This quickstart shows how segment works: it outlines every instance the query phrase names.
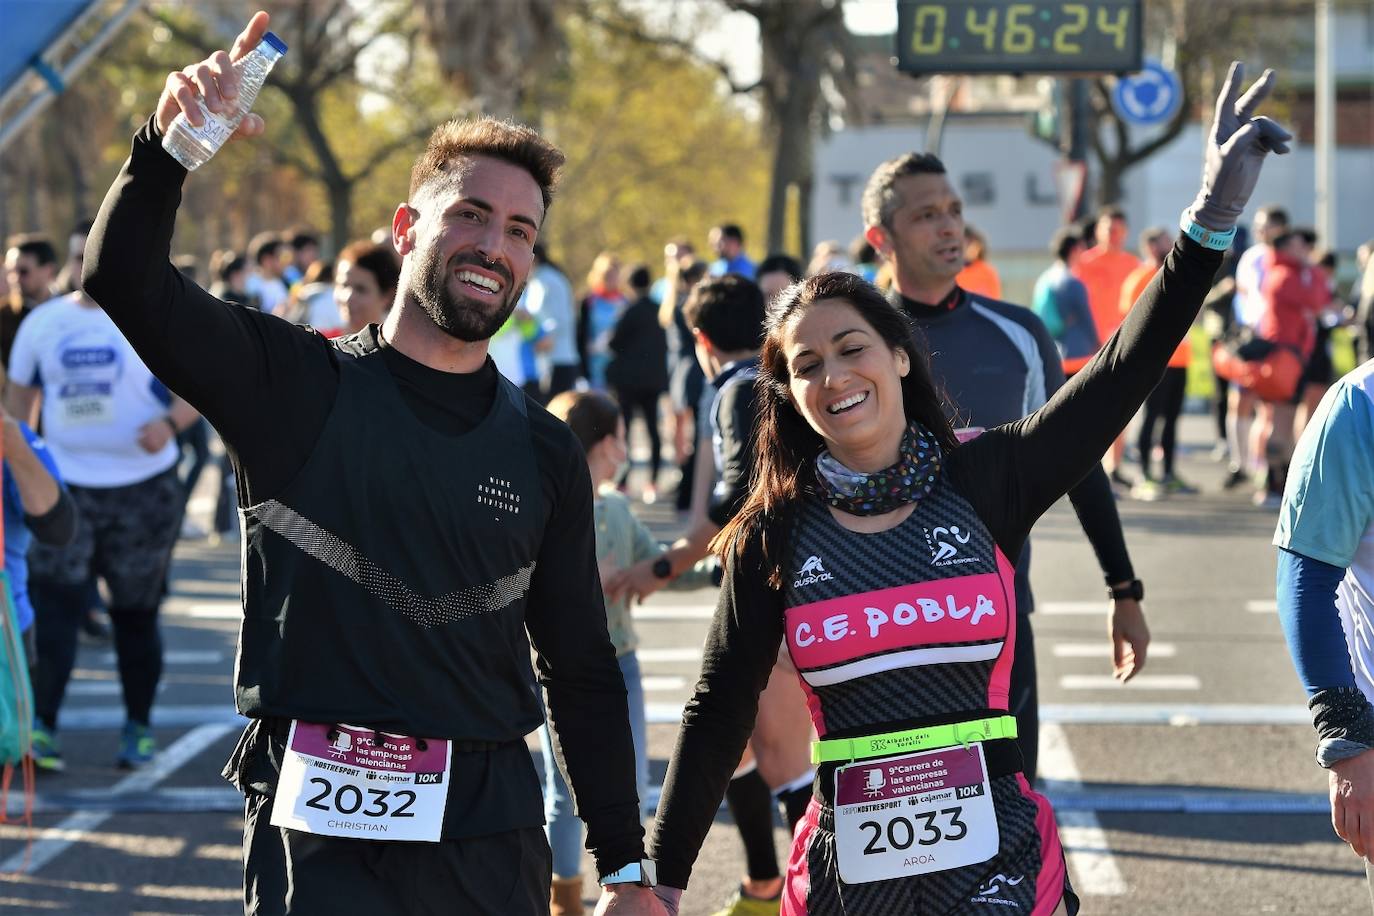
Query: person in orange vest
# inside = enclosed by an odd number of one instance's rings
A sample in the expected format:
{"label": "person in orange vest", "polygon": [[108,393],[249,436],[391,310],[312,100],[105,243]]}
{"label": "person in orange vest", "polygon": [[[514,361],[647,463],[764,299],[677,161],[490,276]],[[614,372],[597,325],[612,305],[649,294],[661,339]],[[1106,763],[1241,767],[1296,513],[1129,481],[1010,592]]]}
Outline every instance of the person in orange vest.
{"label": "person in orange vest", "polygon": [[[1079,258],[1073,272],[1087,289],[1089,304],[1097,326],[1099,340],[1106,342],[1122,322],[1120,307],[1121,289],[1128,275],[1140,265],[1140,260],[1124,249],[1128,231],[1124,210],[1110,205],[1100,211],[1093,230],[1096,244]],[[1129,487],[1131,482],[1120,472],[1125,441],[1123,435],[1114,442],[1106,462],[1109,475],[1114,483]]]}
{"label": "person in orange vest", "polygon": [[[1132,495],[1145,500],[1156,500],[1173,494],[1195,494],[1197,489],[1178,478],[1174,468],[1177,422],[1182,410],[1187,382],[1187,372],[1192,354],[1190,339],[1185,337],[1175,350],[1160,381],[1146,400],[1144,417],[1137,436],[1143,479],[1132,489]],[[1121,290],[1119,310],[1123,320],[1159,270],[1174,241],[1173,234],[1162,227],[1152,227],[1142,232],[1139,239],[1141,264],[1126,277]],[[1157,427],[1159,431],[1158,441],[1162,451],[1162,475],[1153,474],[1152,457]]]}
{"label": "person in orange vest", "polygon": [[955,281],[958,286],[970,293],[998,300],[1002,299],[1002,289],[999,275],[986,259],[987,251],[986,239],[982,233],[972,226],[966,224],[964,228],[964,252],[965,266],[956,276]]}

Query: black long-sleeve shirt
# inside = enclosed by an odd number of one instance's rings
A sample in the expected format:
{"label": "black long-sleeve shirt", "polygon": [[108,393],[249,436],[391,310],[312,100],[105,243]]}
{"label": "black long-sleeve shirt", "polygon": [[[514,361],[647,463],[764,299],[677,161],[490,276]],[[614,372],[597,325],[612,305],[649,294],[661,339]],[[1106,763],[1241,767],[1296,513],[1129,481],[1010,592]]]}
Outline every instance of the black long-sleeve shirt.
{"label": "black long-sleeve shirt", "polygon": [[[165,153],[151,120],[135,136],[132,152],[104,201],[88,243],[84,281],[87,292],[104,308],[158,378],[202,412],[221,434],[234,464],[241,503],[254,506],[281,494],[309,459],[333,406],[339,386],[340,352],[324,337],[268,315],[220,301],[186,279],[170,264],[169,253],[185,170]],[[588,827],[588,844],[603,874],[641,857],[644,843],[635,794],[630,729],[609,727],[609,721],[628,722],[624,685],[610,649],[594,551],[590,476],[580,449],[568,428],[531,403],[528,416],[545,511],[542,540],[529,589],[525,626],[539,654],[539,681],[546,691],[579,810]],[[490,358],[478,372],[463,374],[438,372],[386,346],[381,354],[407,405],[424,425],[454,436],[469,431],[489,413],[497,393],[497,374]],[[478,820],[499,819],[504,796],[529,786],[512,775],[506,784],[481,783],[472,790],[486,797],[460,801]],[[345,498],[348,481],[340,481],[340,498]],[[583,664],[584,659],[606,660],[606,664]]]}
{"label": "black long-sleeve shirt", "polygon": [[[1156,385],[1173,350],[1190,327],[1220,261],[1220,253],[1206,249],[1182,237],[1126,321],[1091,362],[1030,416],[993,429],[948,454],[944,484],[955,488],[972,505],[1005,556],[1017,557],[1034,521],[1088,472]],[[693,864],[754,723],[758,694],[766,683],[783,635],[783,596],[766,582],[766,561],[756,536],[728,559],[718,605],[707,635],[700,679],[684,713],[683,725],[667,776],[651,850],[661,884],[685,888]],[[921,717],[921,697],[912,697],[911,718]],[[921,574],[913,550],[912,579]]]}
{"label": "black long-sleeve shirt", "polygon": [[[1026,307],[972,295],[956,287],[955,295],[942,304],[930,305],[903,297],[899,303],[925,337],[933,378],[950,400],[947,408],[955,425],[996,426],[1013,422],[1038,408],[1066,383],[1058,351],[1042,321]],[[1067,493],[1108,584],[1129,581],[1135,577],[1108,477],[1099,464]],[[1027,557],[1017,560],[1018,612],[1033,611]]]}

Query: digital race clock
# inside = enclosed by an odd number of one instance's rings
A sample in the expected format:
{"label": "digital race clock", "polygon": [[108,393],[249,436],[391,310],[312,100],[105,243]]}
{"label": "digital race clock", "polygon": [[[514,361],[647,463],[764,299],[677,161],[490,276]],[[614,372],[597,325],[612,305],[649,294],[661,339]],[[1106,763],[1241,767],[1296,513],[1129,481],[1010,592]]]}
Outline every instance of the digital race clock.
{"label": "digital race clock", "polygon": [[1012,0],[898,0],[897,54],[899,70],[915,73],[1135,72],[1142,67],[1143,0],[1106,0],[1019,2]]}

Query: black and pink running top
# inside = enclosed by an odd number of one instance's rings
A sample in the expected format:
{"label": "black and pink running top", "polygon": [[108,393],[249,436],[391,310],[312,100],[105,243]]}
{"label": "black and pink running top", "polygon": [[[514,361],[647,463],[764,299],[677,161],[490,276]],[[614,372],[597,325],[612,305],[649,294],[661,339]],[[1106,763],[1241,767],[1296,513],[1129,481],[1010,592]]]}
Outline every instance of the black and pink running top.
{"label": "black and pink running top", "polygon": [[[1007,557],[1017,557],[1034,521],[1091,470],[1155,385],[1179,341],[1187,333],[1222,257],[1184,238],[1179,241],[1127,320],[1089,364],[1034,414],[990,431],[948,453],[939,486],[899,525],[882,533],[860,534],[844,529],[818,499],[804,498],[786,547],[783,590],[768,585],[763,550],[756,537],[727,562],[719,601],[705,644],[701,675],[683,721],[660,803],[652,850],[661,884],[683,888],[754,724],[757,703],[784,637],[799,672],[818,732],[827,738],[865,735],[920,725],[963,721],[1005,709],[1015,634],[1013,571]],[[823,766],[815,781],[824,798],[832,790],[831,766]]]}

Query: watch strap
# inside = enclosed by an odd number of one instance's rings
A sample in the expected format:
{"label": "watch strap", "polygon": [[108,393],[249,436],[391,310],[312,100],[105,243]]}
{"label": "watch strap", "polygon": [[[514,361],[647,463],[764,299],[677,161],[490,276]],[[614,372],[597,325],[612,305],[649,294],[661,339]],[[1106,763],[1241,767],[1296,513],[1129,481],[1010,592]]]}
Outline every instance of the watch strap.
{"label": "watch strap", "polygon": [[1108,587],[1108,595],[1111,600],[1117,600],[1132,599],[1138,601],[1143,600],[1144,596],[1143,583],[1138,579],[1133,579],[1128,585],[1120,588],[1112,587]]}
{"label": "watch strap", "polygon": [[1188,210],[1181,215],[1180,230],[1191,239],[1204,247],[1214,250],[1224,251],[1230,248],[1238,230],[1234,225],[1230,229],[1223,231],[1211,230],[1196,222],[1191,216]]}
{"label": "watch strap", "polygon": [[644,887],[652,887],[656,885],[656,867],[653,860],[642,859],[627,864],[601,878],[599,883],[603,886],[618,884],[634,884]]}

